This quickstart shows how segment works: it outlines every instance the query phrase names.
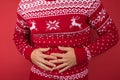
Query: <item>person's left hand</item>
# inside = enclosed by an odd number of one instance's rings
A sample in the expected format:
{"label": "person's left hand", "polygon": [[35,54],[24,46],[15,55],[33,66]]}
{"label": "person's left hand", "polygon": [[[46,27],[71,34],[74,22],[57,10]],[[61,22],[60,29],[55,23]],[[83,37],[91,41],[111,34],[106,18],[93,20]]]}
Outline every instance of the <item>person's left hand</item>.
{"label": "person's left hand", "polygon": [[76,62],[76,58],[74,50],[74,48],[70,47],[58,47],[60,50],[65,51],[67,52],[63,54],[59,53],[51,53],[52,56],[55,56],[61,59],[51,60],[50,61],[50,62],[55,63],[61,63],[61,64],[55,67],[54,70],[57,69],[62,69],[58,72],[60,73],[63,72],[72,67],[76,65],[77,63]]}

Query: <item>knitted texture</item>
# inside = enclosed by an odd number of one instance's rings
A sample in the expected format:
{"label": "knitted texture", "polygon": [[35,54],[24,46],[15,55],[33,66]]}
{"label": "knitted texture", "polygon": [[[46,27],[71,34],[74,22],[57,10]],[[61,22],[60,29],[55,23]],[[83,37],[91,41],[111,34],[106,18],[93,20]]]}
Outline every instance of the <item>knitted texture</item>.
{"label": "knitted texture", "polygon": [[[99,55],[103,53],[112,47],[117,43],[119,39],[118,32],[113,22],[113,21],[104,8],[101,1],[99,0],[21,0],[18,7],[17,14],[17,22],[14,35],[14,39],[16,46],[22,55],[24,55],[26,59],[30,60],[31,61],[30,57],[31,53],[34,49],[42,47],[42,48],[46,47],[50,47],[51,49],[47,52],[45,52],[45,54],[49,54],[53,52],[61,53],[61,54],[65,52],[58,50],[58,46],[74,47],[77,63],[77,65],[73,67],[62,73],[58,73],[58,70],[52,71],[53,72],[43,70],[33,64],[32,69],[31,67],[31,72],[38,76],[35,80],[39,80],[40,78],[39,77],[41,76],[46,77],[51,79],[70,80],[81,80],[85,78],[88,74],[88,61],[92,59],[94,57]],[[92,42],[90,42],[90,37],[91,29],[95,30],[99,37],[95,40]]]}

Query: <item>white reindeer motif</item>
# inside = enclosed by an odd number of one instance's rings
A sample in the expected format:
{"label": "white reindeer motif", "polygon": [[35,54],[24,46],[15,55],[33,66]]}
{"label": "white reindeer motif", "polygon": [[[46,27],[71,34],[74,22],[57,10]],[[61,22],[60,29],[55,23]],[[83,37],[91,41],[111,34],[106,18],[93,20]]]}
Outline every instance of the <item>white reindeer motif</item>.
{"label": "white reindeer motif", "polygon": [[34,25],[37,23],[33,22],[32,23],[32,27],[31,25],[30,30],[34,30],[33,29],[37,30],[36,26]]}
{"label": "white reindeer motif", "polygon": [[71,20],[72,22],[70,28],[72,28],[74,26],[81,28],[81,24],[76,22],[76,20],[77,20],[81,17],[76,16],[78,17],[74,17],[74,15]]}

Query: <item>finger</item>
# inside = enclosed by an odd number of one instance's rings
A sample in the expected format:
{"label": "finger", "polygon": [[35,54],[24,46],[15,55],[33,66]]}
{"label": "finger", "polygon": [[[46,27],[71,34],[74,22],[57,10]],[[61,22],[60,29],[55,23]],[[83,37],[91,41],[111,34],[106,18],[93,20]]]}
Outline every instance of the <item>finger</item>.
{"label": "finger", "polygon": [[37,49],[43,52],[45,52],[51,49],[49,48],[39,48]]}
{"label": "finger", "polygon": [[57,59],[57,57],[55,56],[45,54],[41,54],[39,55],[43,58],[50,59]]}
{"label": "finger", "polygon": [[37,59],[36,65],[42,69],[48,71],[52,71],[53,69],[49,67],[42,63],[43,61],[42,57],[39,61],[39,59]]}
{"label": "finger", "polygon": [[58,46],[59,49],[63,51],[69,51],[71,47],[64,47]]}
{"label": "finger", "polygon": [[42,68],[44,70],[49,71],[53,71],[53,69],[41,63],[37,63],[38,67]]}
{"label": "finger", "polygon": [[51,53],[50,55],[58,57],[64,57],[64,54],[58,53]]}
{"label": "finger", "polygon": [[59,71],[59,73],[61,73],[65,71],[71,67],[69,66],[66,67]]}
{"label": "finger", "polygon": [[55,63],[63,63],[68,61],[65,59],[58,59],[56,60],[51,60],[48,62]]}
{"label": "finger", "polygon": [[65,67],[69,64],[66,63],[64,63],[59,65],[56,67],[52,69],[56,70],[54,69],[60,69]]}
{"label": "finger", "polygon": [[55,67],[56,67],[56,65],[48,61],[43,59],[41,62],[46,65],[48,66]]}

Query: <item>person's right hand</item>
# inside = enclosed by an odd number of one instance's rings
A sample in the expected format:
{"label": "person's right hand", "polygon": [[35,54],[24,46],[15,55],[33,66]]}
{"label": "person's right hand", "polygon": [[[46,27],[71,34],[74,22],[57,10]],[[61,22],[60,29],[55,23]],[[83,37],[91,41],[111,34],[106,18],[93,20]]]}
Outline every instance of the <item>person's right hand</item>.
{"label": "person's right hand", "polygon": [[47,60],[44,59],[53,59],[51,60],[57,59],[57,57],[50,55],[45,54],[42,52],[45,52],[49,50],[51,48],[39,48],[34,50],[33,51],[31,54],[31,60],[33,63],[34,64],[41,68],[42,69],[48,71],[52,71],[54,66],[55,68],[56,66],[56,65],[52,63]]}

